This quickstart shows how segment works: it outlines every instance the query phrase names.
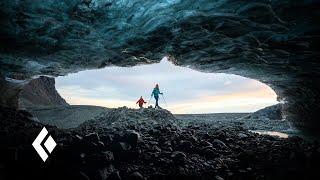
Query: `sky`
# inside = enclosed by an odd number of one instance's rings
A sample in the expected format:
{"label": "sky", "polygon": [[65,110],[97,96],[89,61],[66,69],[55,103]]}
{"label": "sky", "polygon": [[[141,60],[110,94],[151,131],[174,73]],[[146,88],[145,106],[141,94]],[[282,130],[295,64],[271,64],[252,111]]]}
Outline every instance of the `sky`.
{"label": "sky", "polygon": [[125,106],[133,108],[138,108],[136,102],[141,96],[154,107],[155,99],[150,100],[149,102],[154,85],[159,83],[160,91],[164,93],[163,97],[160,97],[159,104],[162,107],[167,109],[176,114],[220,113],[233,112],[252,112],[277,103],[277,96],[273,90],[268,86],[256,80],[251,79],[231,74],[217,73],[205,73],[196,71],[186,67],[175,66],[164,57],[160,63],[130,67],[118,67],[114,66],[101,69],[83,71],[56,78],[56,87],[61,96],[70,104],[75,105],[92,105],[103,106],[112,108]]}

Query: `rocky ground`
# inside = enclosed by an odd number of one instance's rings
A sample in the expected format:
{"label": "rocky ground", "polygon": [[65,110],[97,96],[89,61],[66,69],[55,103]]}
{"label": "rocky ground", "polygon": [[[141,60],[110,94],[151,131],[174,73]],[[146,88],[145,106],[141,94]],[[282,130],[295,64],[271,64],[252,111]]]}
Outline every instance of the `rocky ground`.
{"label": "rocky ground", "polygon": [[166,110],[145,109],[139,110],[124,108],[113,109],[92,120],[85,122],[76,128],[62,130],[52,126],[46,125],[49,132],[58,144],[47,161],[43,163],[30,144],[43,127],[43,124],[31,121],[31,115],[24,111],[17,111],[10,109],[1,108],[0,115],[0,156],[0,178],[5,179],[147,179],[224,179],[315,179],[320,178],[318,173],[320,156],[320,145],[316,142],[308,142],[298,137],[280,138],[252,133],[241,123],[231,125],[207,121],[188,121],[179,119]]}
{"label": "rocky ground", "polygon": [[[174,117],[179,121],[179,125],[182,126],[188,125],[191,122],[195,121],[202,124],[207,123],[217,127],[221,126],[222,124],[227,126],[242,125],[247,129],[254,130],[274,131],[298,135],[300,135],[298,130],[291,127],[289,122],[282,119],[281,115],[275,115],[277,111],[280,106],[276,105],[275,106],[271,106],[261,110],[254,113],[220,113],[198,114],[175,114]],[[30,113],[40,122],[44,124],[55,126],[65,129],[74,128],[86,121],[97,118],[103,115],[113,109],[98,106],[82,105],[71,105],[67,106],[63,106],[43,108],[29,108]]]}

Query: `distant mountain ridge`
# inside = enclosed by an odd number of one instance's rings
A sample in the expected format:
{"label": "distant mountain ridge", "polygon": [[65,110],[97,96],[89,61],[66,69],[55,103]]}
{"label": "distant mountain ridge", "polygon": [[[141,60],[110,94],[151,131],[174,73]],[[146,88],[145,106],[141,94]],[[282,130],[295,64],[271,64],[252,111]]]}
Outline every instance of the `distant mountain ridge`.
{"label": "distant mountain ridge", "polygon": [[32,108],[54,107],[65,106],[69,106],[69,105],[60,95],[57,91],[55,87],[55,82],[54,78],[44,76],[40,76],[39,78],[31,80],[30,82],[23,86],[20,92],[19,101],[19,108],[25,109]]}

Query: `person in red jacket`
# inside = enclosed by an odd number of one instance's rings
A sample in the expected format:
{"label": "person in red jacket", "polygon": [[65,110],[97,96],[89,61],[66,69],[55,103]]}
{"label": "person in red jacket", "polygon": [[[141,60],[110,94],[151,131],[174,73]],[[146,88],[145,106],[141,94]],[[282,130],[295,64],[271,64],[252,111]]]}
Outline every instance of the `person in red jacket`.
{"label": "person in red jacket", "polygon": [[135,103],[138,104],[140,108],[143,108],[143,104],[146,103],[143,98],[141,95],[140,99]]}

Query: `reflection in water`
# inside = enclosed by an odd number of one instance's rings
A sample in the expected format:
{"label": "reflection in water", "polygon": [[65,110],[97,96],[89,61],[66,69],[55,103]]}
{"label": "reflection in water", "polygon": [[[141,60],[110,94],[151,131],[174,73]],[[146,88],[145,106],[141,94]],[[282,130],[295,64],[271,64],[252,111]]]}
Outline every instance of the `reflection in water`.
{"label": "reflection in water", "polygon": [[[167,102],[167,107],[160,96],[159,102],[161,106],[175,113],[205,113],[228,112],[252,112],[257,110],[277,103],[275,92],[268,86],[258,81],[231,74],[215,73],[203,73],[184,67],[175,66],[164,58],[160,63],[130,67],[107,67],[103,69],[83,71],[65,76],[56,78],[56,86],[59,93],[71,104],[94,105],[110,107],[120,107],[125,106],[134,108],[137,107],[136,102],[141,95],[147,101],[149,101],[152,89],[157,82],[160,87],[160,91],[164,93],[164,96]],[[154,98],[150,101],[154,106]]]}
{"label": "reflection in water", "polygon": [[274,131],[259,130],[249,130],[252,132],[259,133],[257,134],[263,135],[267,135],[276,136],[282,138],[288,138],[288,134]]}

